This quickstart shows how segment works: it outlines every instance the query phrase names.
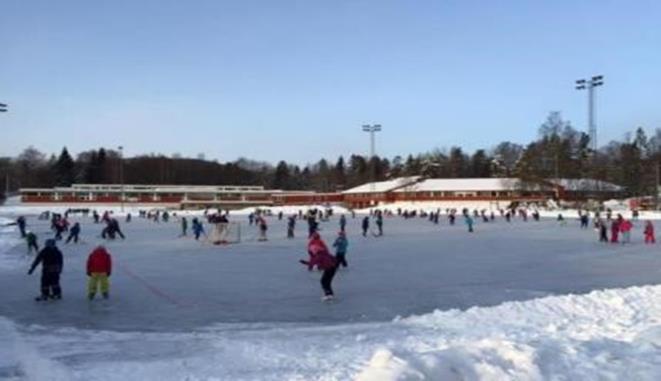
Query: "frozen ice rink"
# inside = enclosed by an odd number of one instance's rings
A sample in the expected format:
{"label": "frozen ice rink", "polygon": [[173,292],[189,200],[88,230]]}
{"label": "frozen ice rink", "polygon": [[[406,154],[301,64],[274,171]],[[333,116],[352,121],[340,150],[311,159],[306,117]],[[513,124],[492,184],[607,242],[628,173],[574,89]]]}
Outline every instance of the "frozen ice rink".
{"label": "frozen ice rink", "polygon": [[[565,227],[550,219],[539,222],[515,220],[509,224],[500,218],[490,223],[477,223],[475,233],[469,234],[461,219],[451,227],[443,217],[439,226],[424,219],[385,218],[384,237],[360,236],[360,217],[348,219],[349,267],[338,272],[333,284],[338,300],[333,303],[322,303],[318,271],[309,272],[297,260],[306,258],[306,222],[298,221],[295,240],[287,240],[285,222],[269,217],[269,242],[256,242],[257,228],[249,225],[245,216],[234,216],[242,225],[243,243],[219,246],[180,237],[180,224],[174,219],[167,223],[156,223],[135,217],[121,227],[128,239],[105,242],[114,259],[110,301],[86,301],[85,261],[90,250],[99,243],[102,226],[82,218],[82,244],[58,244],[66,258],[61,282],[64,300],[37,304],[39,270],[27,277],[30,262],[24,244],[9,246],[17,232],[4,229],[0,271],[0,334],[10,338],[5,360],[0,360],[0,378],[41,379],[52,367],[54,379],[207,379],[396,379],[417,380],[419,369],[403,360],[402,371],[387,348],[402,348],[410,338],[411,325],[397,318],[421,314],[432,320],[432,311],[494,306],[509,301],[522,301],[554,295],[581,294],[595,290],[657,284],[661,279],[661,256],[657,247],[642,244],[642,221],[635,224],[632,245],[599,244],[594,229],[581,230],[572,218]],[[457,379],[489,379],[489,373],[469,368],[436,369],[431,375],[456,372]],[[337,217],[321,224],[321,234],[330,246],[338,230]],[[512,379],[533,379],[556,374],[532,364],[532,373],[510,374]],[[39,235],[41,245],[49,233],[47,224],[28,217],[28,226]],[[498,307],[451,313],[451,321],[473,311],[495,311]],[[494,327],[470,327],[469,323],[459,331],[465,333]],[[560,305],[557,309],[568,308],[581,300]],[[568,365],[557,372],[570,372],[575,366]],[[384,363],[385,373],[372,372]],[[427,337],[435,329],[413,337]]]}

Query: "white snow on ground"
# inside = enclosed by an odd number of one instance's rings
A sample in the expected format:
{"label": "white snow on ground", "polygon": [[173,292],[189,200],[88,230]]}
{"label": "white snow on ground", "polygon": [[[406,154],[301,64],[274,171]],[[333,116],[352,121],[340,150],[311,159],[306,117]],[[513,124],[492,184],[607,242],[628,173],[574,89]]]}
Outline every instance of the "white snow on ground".
{"label": "white snow on ground", "polygon": [[[204,214],[204,209],[192,210],[181,210],[152,205],[125,205],[123,212],[121,206],[117,204],[74,204],[70,205],[58,204],[28,204],[14,203],[10,205],[0,206],[0,212],[6,215],[14,216],[25,215],[39,215],[41,212],[48,211],[56,213],[63,213],[70,208],[75,209],[84,209],[97,210],[100,214],[106,211],[110,212],[116,216],[124,216],[130,213],[134,216],[137,216],[141,210],[145,211],[156,210],[168,210],[179,215],[192,216],[200,216]],[[281,211],[286,215],[296,214],[299,210],[306,211],[310,209],[324,210],[328,207],[325,205],[306,205],[284,206],[265,206],[254,206],[230,211],[230,215],[247,215],[253,212],[257,209],[268,210],[273,214],[277,214]],[[335,213],[349,213],[348,209],[335,205],[330,205]],[[212,208],[207,211],[212,214],[218,210]]]}
{"label": "white snow on ground", "polygon": [[[475,210],[482,211],[482,210],[493,211],[498,215],[498,210],[507,208],[511,203],[507,201],[438,201],[423,201],[417,202],[401,201],[390,203],[382,203],[375,207],[356,210],[357,213],[367,213],[371,210],[376,209],[380,209],[389,210],[395,212],[397,209],[413,211],[435,212],[440,209],[441,213],[445,214],[447,209],[455,209],[459,211],[465,208],[471,211]],[[556,209],[552,210],[543,208],[530,207],[528,211],[538,210],[541,216],[554,218],[561,214],[566,218],[578,218],[578,209]],[[661,219],[661,211],[639,211],[639,218],[657,220]],[[621,208],[613,208],[613,215],[621,214],[626,218],[632,218],[632,210],[623,207]],[[601,215],[604,216],[604,211]]]}
{"label": "white snow on ground", "polygon": [[318,326],[277,324],[255,325],[220,325],[185,333],[113,332],[62,328],[53,330],[38,326],[24,326],[0,317],[0,335],[4,340],[0,350],[0,377],[19,380],[121,380],[132,379],[155,380],[350,380],[369,381],[466,380],[658,380],[661,376],[661,285],[591,292],[586,295],[553,296],[524,302],[510,302],[494,307],[446,311],[400,319],[393,322]]}

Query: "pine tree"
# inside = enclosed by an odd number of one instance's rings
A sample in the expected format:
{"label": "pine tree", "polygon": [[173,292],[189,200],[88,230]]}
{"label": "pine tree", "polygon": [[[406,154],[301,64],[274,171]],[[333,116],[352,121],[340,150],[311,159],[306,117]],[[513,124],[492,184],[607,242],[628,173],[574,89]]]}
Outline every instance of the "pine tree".
{"label": "pine tree", "polygon": [[280,161],[277,165],[275,170],[274,177],[272,185],[274,189],[291,189],[291,180],[289,168],[285,161]]}
{"label": "pine tree", "polygon": [[345,189],[346,185],[346,170],[343,156],[340,156],[338,159],[334,168],[334,183],[336,189]]}
{"label": "pine tree", "polygon": [[73,182],[75,178],[75,164],[68,151],[66,147],[64,147],[58,159],[54,164],[55,184],[58,186],[70,186]]}

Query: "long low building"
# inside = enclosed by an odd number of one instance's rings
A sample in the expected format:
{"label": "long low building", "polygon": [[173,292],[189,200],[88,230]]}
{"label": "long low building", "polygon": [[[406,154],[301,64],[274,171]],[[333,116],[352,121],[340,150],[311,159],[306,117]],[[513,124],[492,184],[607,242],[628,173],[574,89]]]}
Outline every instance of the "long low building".
{"label": "long low building", "polygon": [[412,202],[447,201],[460,201],[541,202],[549,199],[574,200],[620,198],[624,195],[624,189],[614,184],[590,179],[550,179],[542,182],[525,183],[515,178],[473,178],[427,179],[416,176],[364,184],[338,193],[318,193],[310,191],[288,191],[269,189],[259,186],[161,185],[75,184],[70,187],[40,188],[25,188],[20,190],[22,202],[28,204],[41,203],[110,204],[117,203],[185,208],[215,207],[229,209],[257,206],[326,204],[340,204],[352,208],[365,208],[399,201]]}
{"label": "long low building", "polygon": [[128,204],[173,207],[210,207],[235,208],[245,207],[253,205],[271,205],[275,194],[281,194],[281,190],[268,190],[261,186],[222,186],[170,185],[148,185],[90,184],[74,184],[70,187],[40,188],[25,188],[20,190],[22,202],[27,204],[40,203],[117,204],[124,202]]}
{"label": "long low building", "polygon": [[366,184],[344,191],[344,203],[348,206],[354,208],[364,208],[381,204],[400,201],[411,202],[445,201],[450,202],[489,201],[512,202],[542,202],[550,199],[575,201],[576,200],[618,198],[624,196],[624,188],[607,182],[588,179],[551,179],[539,182],[524,182],[516,178],[460,178],[426,179],[418,177],[404,177],[396,179]]}

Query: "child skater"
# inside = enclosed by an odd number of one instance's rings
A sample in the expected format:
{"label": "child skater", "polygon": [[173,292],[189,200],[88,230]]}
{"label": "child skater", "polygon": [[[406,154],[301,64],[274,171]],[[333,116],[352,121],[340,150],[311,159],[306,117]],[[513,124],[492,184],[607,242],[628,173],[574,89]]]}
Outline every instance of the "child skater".
{"label": "child skater", "polygon": [[340,265],[345,268],[349,265],[346,260],[346,256],[348,245],[348,240],[344,231],[341,230],[338,234],[338,236],[334,242],[333,246],[336,250],[335,256],[339,267]]}

